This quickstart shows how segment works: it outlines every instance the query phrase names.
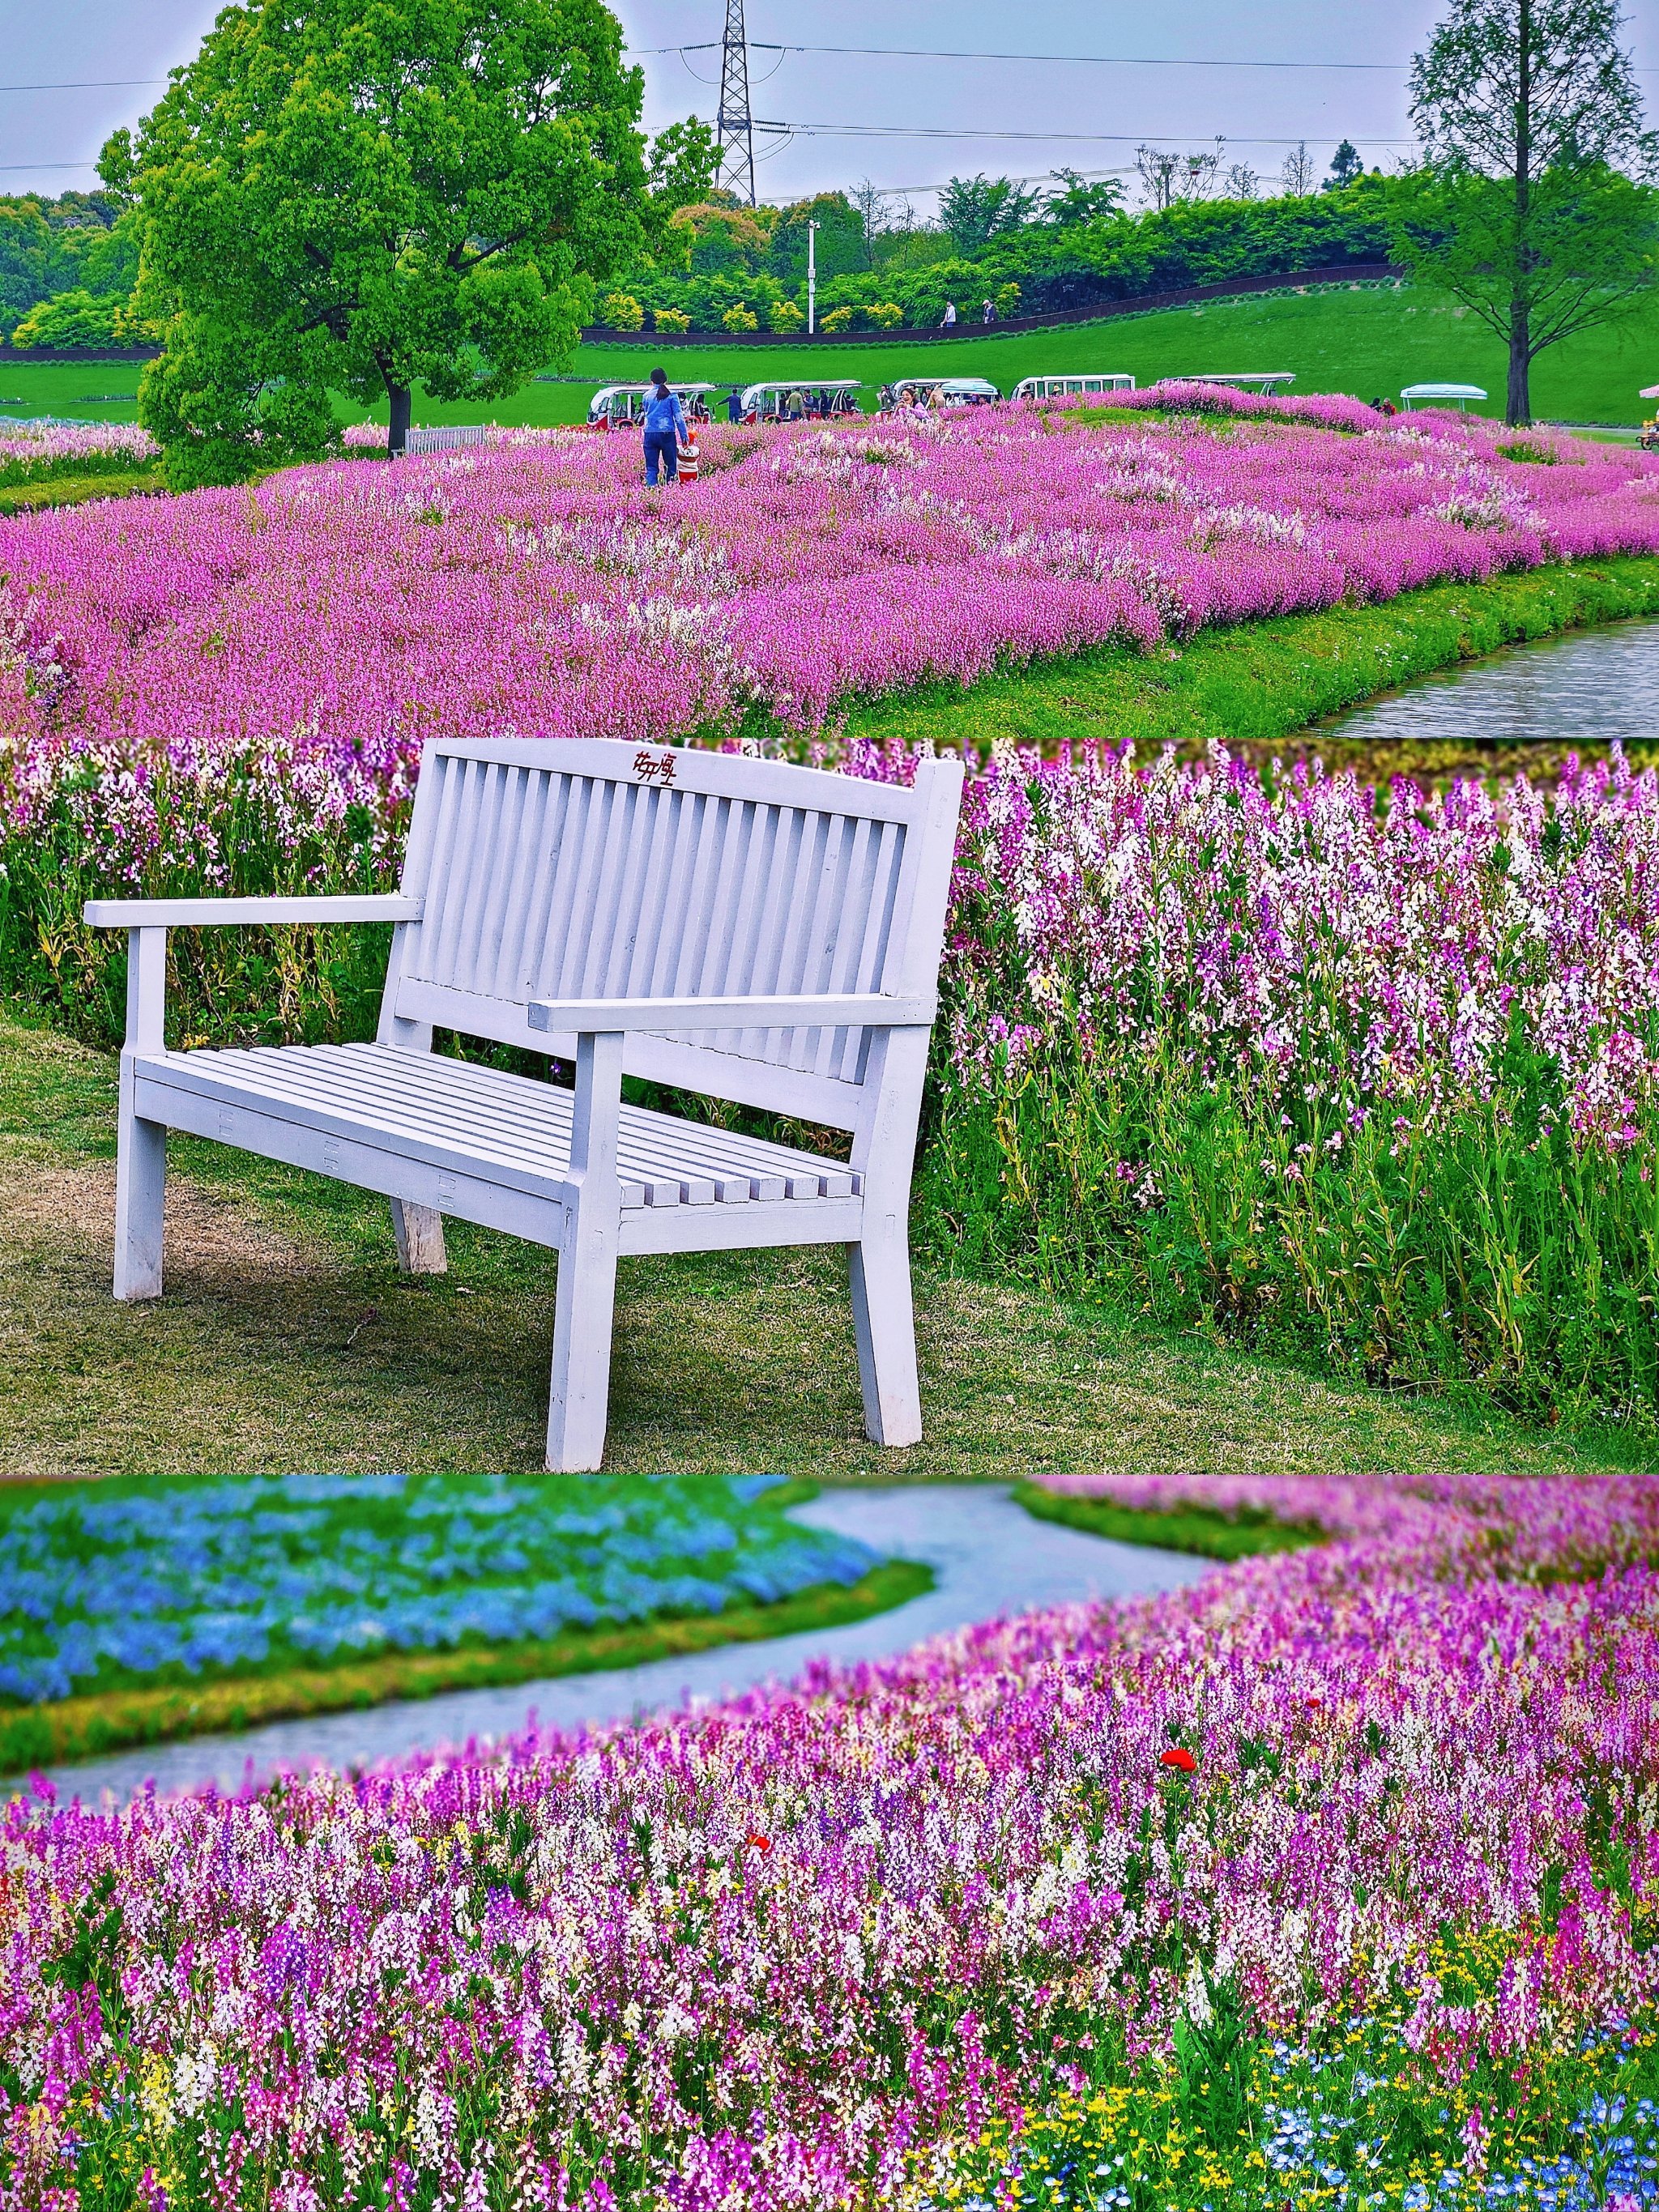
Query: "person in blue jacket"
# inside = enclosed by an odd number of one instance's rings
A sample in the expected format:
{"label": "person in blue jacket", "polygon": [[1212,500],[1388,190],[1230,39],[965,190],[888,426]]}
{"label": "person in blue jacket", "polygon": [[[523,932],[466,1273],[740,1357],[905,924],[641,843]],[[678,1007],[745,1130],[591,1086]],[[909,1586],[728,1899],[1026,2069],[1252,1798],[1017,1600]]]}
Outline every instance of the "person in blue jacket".
{"label": "person in blue jacket", "polygon": [[651,487],[658,484],[659,463],[667,482],[678,482],[678,458],[680,446],[689,441],[688,428],[679,400],[670,390],[665,369],[653,368],[643,412],[646,483]]}

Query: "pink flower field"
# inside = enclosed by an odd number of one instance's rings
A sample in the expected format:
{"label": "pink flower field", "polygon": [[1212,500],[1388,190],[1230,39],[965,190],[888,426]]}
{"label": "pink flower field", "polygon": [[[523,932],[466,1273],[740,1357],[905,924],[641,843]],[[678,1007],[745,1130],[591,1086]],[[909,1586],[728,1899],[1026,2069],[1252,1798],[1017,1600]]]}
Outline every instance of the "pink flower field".
{"label": "pink flower field", "polygon": [[[672,2212],[835,2212],[902,2204],[981,2140],[1078,2100],[1104,2125],[1120,2088],[1235,1991],[1278,2052],[1309,2038],[1341,2056],[1352,2023],[1391,2021],[1401,2094],[1453,2113],[1454,2175],[1472,2203],[1601,2205],[1613,2197],[1508,2186],[1498,2155],[1553,2067],[1650,2017],[1658,1987],[1659,1486],[1648,1480],[1467,1480],[1070,1483],[1126,1502],[1246,1506],[1319,1522],[1340,1541],[1219,1571],[1178,1595],[985,1626],[891,1663],[590,1739],[532,1738],[355,1779],[323,1776],[248,1799],[143,1800],[125,1815],[16,1799],[6,1816],[0,1912],[0,2181],[9,2209],[99,2205],[672,2208]],[[1259,2134],[1192,2136],[1160,2202],[1277,2206],[1294,2142],[1268,2117]],[[1064,2202],[1002,2182],[999,2204]],[[1356,2201],[1398,2206],[1411,2142],[1392,2186]],[[1636,2157],[1631,2204],[1653,2199]]]}
{"label": "pink flower field", "polygon": [[0,523],[0,726],[26,795],[82,750],[142,778],[156,755],[195,762],[250,743],[316,755],[348,784],[396,778],[428,729],[657,740],[732,731],[750,714],[788,730],[817,731],[850,698],[1122,640],[1141,648],[1194,630],[1560,559],[1659,549],[1659,459],[1536,433],[1504,459],[1501,432],[1446,417],[1384,422],[1352,401],[1255,404],[1234,415],[1210,391],[1163,387],[1142,421],[1095,426],[1024,407],[790,432],[708,431],[702,481],[665,497],[643,489],[635,441],[575,432],[501,433],[487,450],[383,465],[360,459],[283,472],[251,490],[204,491],[172,501],[95,505]]}

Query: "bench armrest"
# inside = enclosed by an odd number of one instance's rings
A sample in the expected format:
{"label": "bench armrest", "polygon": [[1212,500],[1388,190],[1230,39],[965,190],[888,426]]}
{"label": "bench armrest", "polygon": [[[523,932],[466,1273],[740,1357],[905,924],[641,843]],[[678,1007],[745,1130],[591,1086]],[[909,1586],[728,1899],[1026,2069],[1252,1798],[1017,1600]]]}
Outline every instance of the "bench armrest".
{"label": "bench armrest", "polygon": [[527,1012],[530,1027],[542,1032],[591,1035],[636,1031],[677,1033],[732,1029],[873,1027],[889,1029],[931,1027],[938,1004],[933,994],[901,996],[876,994],[809,994],[786,996],[761,995],[577,1000],[530,1002]]}
{"label": "bench armrest", "polygon": [[118,900],[92,900],[83,908],[83,919],[91,928],[160,928],[222,926],[412,921],[421,918],[422,902],[397,894]]}

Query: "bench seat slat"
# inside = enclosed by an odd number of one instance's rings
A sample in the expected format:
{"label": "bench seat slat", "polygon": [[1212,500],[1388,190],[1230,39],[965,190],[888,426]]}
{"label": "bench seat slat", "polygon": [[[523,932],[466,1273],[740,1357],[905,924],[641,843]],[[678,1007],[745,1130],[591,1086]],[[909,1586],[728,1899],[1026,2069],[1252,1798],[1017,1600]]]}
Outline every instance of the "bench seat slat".
{"label": "bench seat slat", "polygon": [[[240,1103],[368,1141],[434,1166],[481,1172],[540,1196],[563,1191],[571,1150],[572,1093],[553,1085],[470,1062],[364,1044],[164,1053],[146,1056],[138,1065],[147,1080],[209,1095],[232,1110]],[[837,1163],[743,1134],[626,1105],[622,1110],[617,1151],[625,1207],[851,1198],[856,1178]]]}

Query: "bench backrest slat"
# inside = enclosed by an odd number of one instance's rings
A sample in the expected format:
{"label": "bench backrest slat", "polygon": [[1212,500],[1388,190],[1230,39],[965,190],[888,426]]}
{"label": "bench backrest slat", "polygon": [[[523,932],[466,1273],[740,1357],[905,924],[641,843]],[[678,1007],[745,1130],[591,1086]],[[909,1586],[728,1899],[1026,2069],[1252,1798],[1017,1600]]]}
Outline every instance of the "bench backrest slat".
{"label": "bench backrest slat", "polygon": [[[733,756],[599,743],[435,741],[424,752],[404,887],[426,904],[422,922],[405,927],[390,985],[395,1012],[545,1050],[549,1038],[528,1029],[527,1005],[535,999],[884,991],[930,983],[937,964],[960,767],[925,762],[911,790]],[[867,1059],[866,1032],[845,1029],[724,1030],[689,1040],[630,1036],[625,1056],[629,1071],[720,1096],[857,1127]]]}

